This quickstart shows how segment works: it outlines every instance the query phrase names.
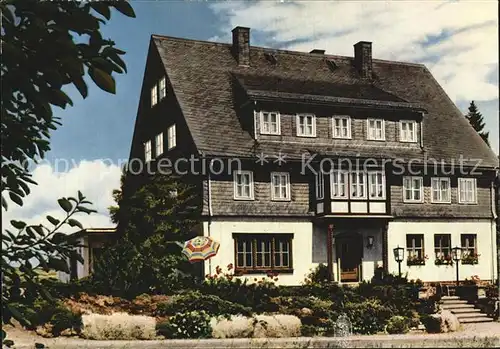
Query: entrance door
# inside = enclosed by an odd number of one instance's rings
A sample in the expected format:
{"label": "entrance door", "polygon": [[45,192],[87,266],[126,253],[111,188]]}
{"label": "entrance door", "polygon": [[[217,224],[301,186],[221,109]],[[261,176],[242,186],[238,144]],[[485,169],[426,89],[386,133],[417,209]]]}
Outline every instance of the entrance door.
{"label": "entrance door", "polygon": [[337,238],[337,256],[340,260],[340,278],[341,282],[355,282],[359,281],[360,268],[362,253],[362,241],[359,237],[355,236],[353,237],[343,237]]}

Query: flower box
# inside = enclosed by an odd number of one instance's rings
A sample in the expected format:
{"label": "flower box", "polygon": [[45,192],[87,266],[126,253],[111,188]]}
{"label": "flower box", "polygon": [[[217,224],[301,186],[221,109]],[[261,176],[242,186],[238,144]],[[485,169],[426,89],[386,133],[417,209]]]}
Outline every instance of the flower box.
{"label": "flower box", "polygon": [[425,259],[414,259],[412,260],[407,260],[407,264],[408,266],[412,266],[425,265]]}
{"label": "flower box", "polygon": [[468,254],[462,258],[462,264],[465,265],[473,265],[478,264],[479,254]]}
{"label": "flower box", "polygon": [[435,261],[435,265],[451,265],[453,264],[453,260],[450,258],[437,258]]}

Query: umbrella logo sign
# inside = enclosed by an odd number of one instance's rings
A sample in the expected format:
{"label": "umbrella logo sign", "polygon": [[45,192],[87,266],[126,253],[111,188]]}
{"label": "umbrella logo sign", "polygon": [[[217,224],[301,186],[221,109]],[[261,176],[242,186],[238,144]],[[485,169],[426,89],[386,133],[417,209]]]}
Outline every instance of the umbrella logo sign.
{"label": "umbrella logo sign", "polygon": [[193,262],[202,261],[206,260],[216,255],[220,246],[220,244],[211,238],[204,236],[199,236],[185,242],[183,248],[182,253],[187,256],[188,260],[193,263]]}

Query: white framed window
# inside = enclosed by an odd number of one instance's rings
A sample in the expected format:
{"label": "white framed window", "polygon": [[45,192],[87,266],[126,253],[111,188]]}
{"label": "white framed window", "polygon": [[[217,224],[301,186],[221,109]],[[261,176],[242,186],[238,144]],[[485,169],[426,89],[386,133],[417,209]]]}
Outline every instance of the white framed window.
{"label": "white framed window", "polygon": [[370,140],[385,140],[385,121],[382,119],[367,119],[367,139]]}
{"label": "white framed window", "polygon": [[477,182],[475,178],[458,178],[458,199],[459,203],[464,204],[473,204],[477,203]]}
{"label": "white framed window", "polygon": [[159,100],[161,100],[166,97],[166,77],[162,77],[159,82]]}
{"label": "white framed window", "polygon": [[167,138],[168,140],[168,148],[169,150],[175,147],[176,145],[176,125],[174,124],[168,128]]}
{"label": "white framed window", "polygon": [[416,142],[417,140],[417,136],[416,132],[417,126],[416,121],[408,120],[401,120],[400,123],[400,141],[403,142]]}
{"label": "white framed window", "polygon": [[271,172],[271,196],[272,200],[279,201],[288,201],[291,199],[290,188],[290,178],[289,173],[285,172]]}
{"label": "white framed window", "polygon": [[348,186],[348,172],[339,170],[332,172],[330,177],[331,179],[331,197],[337,199],[348,198],[347,184]]}
{"label": "white framed window", "polygon": [[156,157],[160,156],[163,152],[163,132],[155,136],[155,155]]}
{"label": "white framed window", "polygon": [[297,136],[310,137],[316,137],[316,119],[315,115],[311,114],[297,114],[296,118],[297,130]]}
{"label": "white framed window", "polygon": [[320,171],[316,174],[315,178],[316,198],[317,199],[323,199],[324,197],[324,176],[322,171]]}
{"label": "white framed window", "polygon": [[151,89],[151,107],[152,107],[157,104],[158,100],[158,96],[157,85],[155,84]]}
{"label": "white framed window", "polygon": [[366,188],[366,173],[362,171],[355,171],[350,173],[351,186],[350,187],[350,197],[354,199],[361,199],[366,198]]}
{"label": "white framed window", "polygon": [[151,161],[152,157],[152,154],[151,141],[149,140],[144,143],[145,161],[147,162]]}
{"label": "white framed window", "polygon": [[334,116],[332,119],[332,125],[333,129],[332,132],[333,138],[348,139],[352,138],[351,137],[351,118],[348,116]]}
{"label": "white framed window", "polygon": [[235,171],[233,177],[234,175],[234,199],[239,200],[254,200],[254,192],[253,171]]}
{"label": "white framed window", "polygon": [[451,203],[451,196],[450,179],[446,177],[432,177],[431,180],[431,189],[432,193],[431,198],[431,202],[436,203]]}
{"label": "white framed window", "polygon": [[260,133],[263,134],[280,135],[280,114],[277,112],[260,112]]}
{"label": "white framed window", "polygon": [[372,199],[385,199],[386,195],[385,190],[385,176],[383,172],[381,171],[370,171],[369,173],[368,171],[369,193],[369,197]]}
{"label": "white framed window", "polygon": [[403,202],[414,202],[419,203],[423,202],[423,177],[418,177],[404,176],[403,179]]}

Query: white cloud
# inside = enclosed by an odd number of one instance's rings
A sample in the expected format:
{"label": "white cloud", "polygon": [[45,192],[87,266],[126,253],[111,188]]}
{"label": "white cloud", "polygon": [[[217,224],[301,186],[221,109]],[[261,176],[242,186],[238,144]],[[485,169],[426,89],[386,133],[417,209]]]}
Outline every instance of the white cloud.
{"label": "white cloud", "polygon": [[[112,190],[118,188],[120,184],[121,169],[118,165],[107,164],[101,160],[82,161],[67,172],[57,172],[52,165],[46,164],[36,167],[33,172],[33,180],[39,184],[31,186],[31,192],[25,200],[22,208],[10,201],[8,210],[2,212],[2,222],[4,229],[9,226],[12,219],[24,221],[29,224],[46,224],[50,225],[46,219],[47,214],[59,219],[64,218],[64,212],[59,206],[56,200],[62,197],[76,197],[79,189],[86,196],[87,200],[92,202],[91,208],[99,212],[88,215],[84,214],[78,214],[74,218],[80,221],[85,228],[95,228],[112,227],[107,208],[115,203],[112,198]],[[66,228],[64,232],[73,232],[79,228]]]}
{"label": "white cloud", "polygon": [[[450,97],[457,102],[466,100],[487,101],[498,100],[498,84],[489,80],[492,71],[498,68],[498,22],[496,1],[364,1],[321,1],[283,2],[266,1],[254,2],[234,2],[216,2],[210,6],[222,19],[221,37],[229,39],[230,30],[236,26],[247,26],[261,34],[253,37],[264,37],[278,43],[284,43],[287,49],[309,51],[314,48],[325,49],[326,53],[353,56],[353,44],[362,40],[373,42],[373,54],[375,58],[425,63]],[[491,141],[498,153],[498,115],[485,115],[488,130],[492,131]],[[263,42],[252,42],[262,46]]]}

